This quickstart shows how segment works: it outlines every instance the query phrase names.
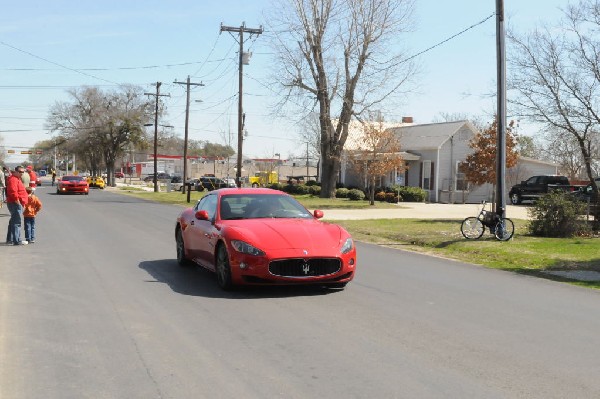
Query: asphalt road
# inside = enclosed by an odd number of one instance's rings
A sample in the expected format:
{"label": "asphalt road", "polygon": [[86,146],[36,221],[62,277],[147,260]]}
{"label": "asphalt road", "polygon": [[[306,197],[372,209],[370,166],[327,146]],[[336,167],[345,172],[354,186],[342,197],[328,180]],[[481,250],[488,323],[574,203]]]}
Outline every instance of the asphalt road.
{"label": "asphalt road", "polygon": [[[37,191],[45,206],[38,220],[37,244],[20,247],[0,246],[0,399],[49,398],[494,398],[600,398],[600,292],[388,248],[358,243],[359,259],[357,278],[342,292],[305,288],[254,288],[226,294],[218,288],[213,275],[200,269],[181,269],[176,265],[173,229],[179,207],[156,204],[96,189],[89,196],[55,196],[48,186]],[[0,212],[0,226],[5,230],[8,219],[5,207]]]}

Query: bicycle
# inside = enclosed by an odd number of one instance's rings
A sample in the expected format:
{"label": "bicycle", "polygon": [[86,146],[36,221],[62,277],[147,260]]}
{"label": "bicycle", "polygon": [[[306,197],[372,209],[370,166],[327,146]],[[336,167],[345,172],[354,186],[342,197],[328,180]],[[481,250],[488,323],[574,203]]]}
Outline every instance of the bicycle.
{"label": "bicycle", "polygon": [[482,208],[477,217],[470,216],[464,219],[461,224],[461,234],[467,239],[480,239],[486,228],[489,228],[491,233],[493,234],[497,240],[504,241],[511,239],[514,233],[514,224],[510,218],[502,218],[496,213],[485,210],[487,201],[482,201]]}

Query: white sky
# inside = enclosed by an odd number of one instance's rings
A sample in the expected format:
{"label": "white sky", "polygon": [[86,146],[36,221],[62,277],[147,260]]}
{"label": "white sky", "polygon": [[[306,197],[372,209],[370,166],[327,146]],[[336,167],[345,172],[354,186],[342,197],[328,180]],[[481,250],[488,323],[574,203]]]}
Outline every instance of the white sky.
{"label": "white sky", "polygon": [[[247,27],[256,28],[263,24],[272,2],[268,0],[235,0],[207,1],[188,0],[156,1],[128,0],[95,2],[76,0],[37,0],[25,2],[2,2],[0,16],[0,134],[4,139],[5,148],[20,151],[50,137],[44,127],[49,107],[57,101],[66,101],[66,89],[86,85],[96,85],[110,90],[118,83],[140,84],[146,91],[154,91],[153,82],[162,81],[161,93],[169,93],[172,97],[166,100],[169,114],[158,123],[175,126],[175,132],[184,135],[185,86],[173,84],[173,80],[184,81],[190,74],[193,82],[203,82],[206,86],[193,89],[190,119],[190,139],[224,143],[223,131],[237,132],[237,42],[227,33],[219,34],[220,24],[238,26],[245,21]],[[495,17],[419,57],[422,72],[418,79],[419,88],[391,115],[385,115],[388,121],[400,120],[402,116],[413,116],[416,123],[429,123],[441,113],[458,113],[484,117],[495,109],[495,99],[489,97],[496,87],[496,64]],[[256,157],[269,157],[278,152],[285,158],[304,153],[296,139],[299,130],[290,123],[269,115],[274,96],[267,83],[268,67],[272,60],[265,33],[246,43],[246,48],[254,53],[249,66],[245,66],[244,99],[248,136],[244,143],[244,155]],[[416,30],[408,36],[405,45],[413,55],[485,19],[495,11],[495,0],[416,0]],[[505,14],[511,27],[521,32],[531,30],[536,24],[555,21],[559,14],[558,7],[566,7],[566,0],[505,0]],[[8,162],[22,161],[24,157],[7,157]]]}

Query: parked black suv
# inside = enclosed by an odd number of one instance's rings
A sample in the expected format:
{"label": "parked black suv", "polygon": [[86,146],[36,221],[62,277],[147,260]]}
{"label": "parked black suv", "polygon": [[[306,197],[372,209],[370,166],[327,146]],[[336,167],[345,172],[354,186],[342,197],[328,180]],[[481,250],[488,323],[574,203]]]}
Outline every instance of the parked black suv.
{"label": "parked black suv", "polygon": [[222,179],[216,177],[210,176],[204,176],[200,177],[196,183],[196,191],[204,191],[204,189],[211,191],[216,189],[229,187],[226,181]]}

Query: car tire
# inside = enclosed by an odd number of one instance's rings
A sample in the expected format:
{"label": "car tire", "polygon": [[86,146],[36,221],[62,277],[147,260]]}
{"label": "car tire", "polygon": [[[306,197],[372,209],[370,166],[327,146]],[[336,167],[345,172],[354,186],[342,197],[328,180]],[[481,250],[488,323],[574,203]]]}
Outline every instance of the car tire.
{"label": "car tire", "polygon": [[220,244],[217,250],[216,261],[216,268],[217,280],[218,284],[223,290],[228,291],[232,289],[233,287],[229,257],[225,245]]}
{"label": "car tire", "polygon": [[510,199],[512,204],[514,205],[518,205],[521,204],[522,200],[519,194],[518,193],[514,193],[510,195]]}
{"label": "car tire", "polygon": [[189,267],[192,263],[185,255],[185,246],[181,230],[178,226],[176,233],[176,243],[177,263],[182,267]]}
{"label": "car tire", "polygon": [[259,187],[258,183],[253,183],[252,186],[252,188],[258,188]]}

